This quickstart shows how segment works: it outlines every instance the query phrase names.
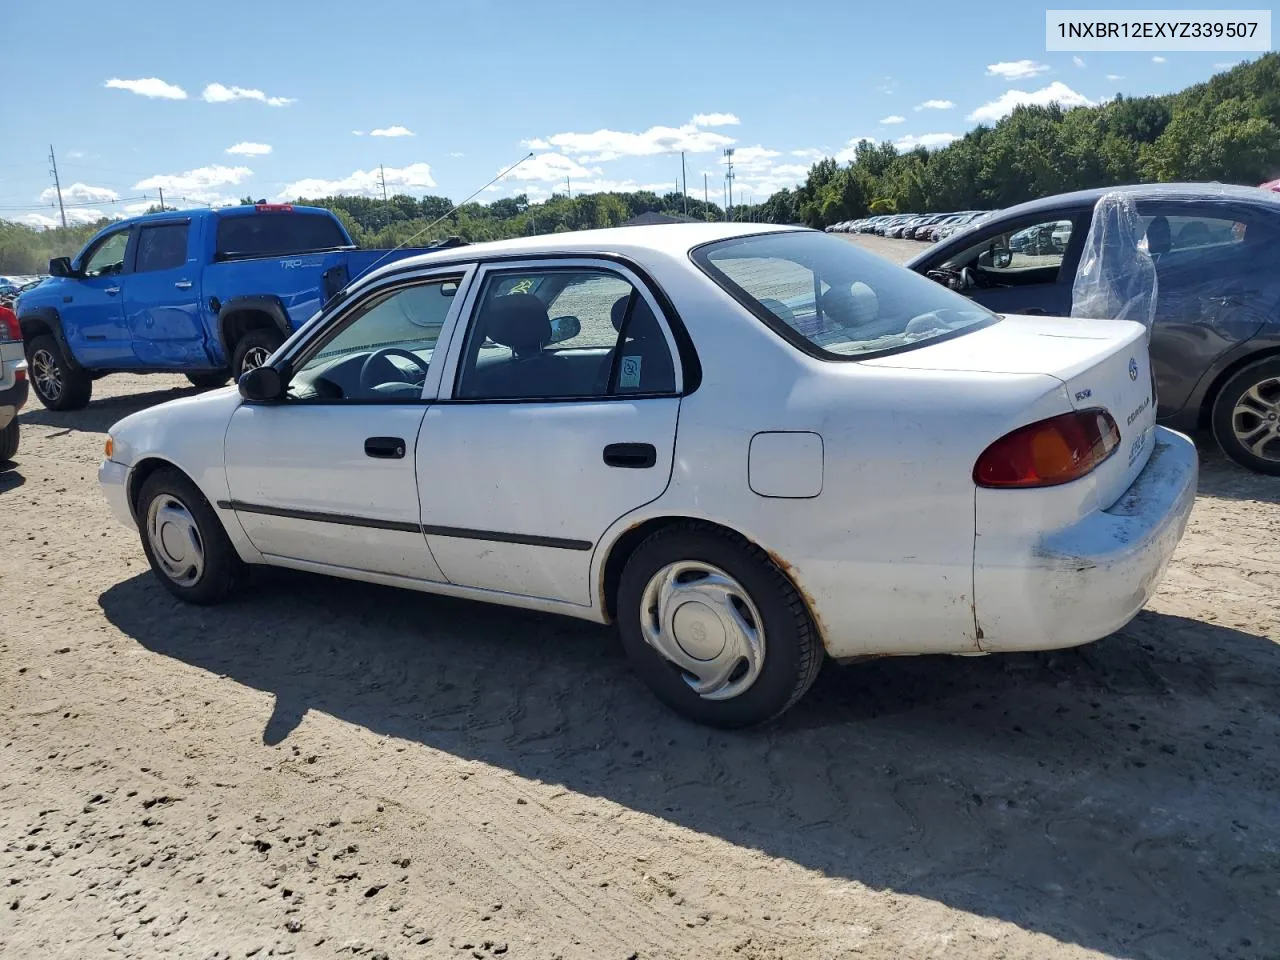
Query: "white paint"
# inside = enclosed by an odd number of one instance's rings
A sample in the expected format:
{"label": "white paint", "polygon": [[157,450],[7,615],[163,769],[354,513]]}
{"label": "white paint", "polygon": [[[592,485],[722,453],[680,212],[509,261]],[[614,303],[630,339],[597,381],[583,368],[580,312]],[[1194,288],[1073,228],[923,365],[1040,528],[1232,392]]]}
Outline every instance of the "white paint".
{"label": "white paint", "polygon": [[[973,464],[987,445],[1017,426],[1073,410],[1076,392],[1111,409],[1126,443],[1150,424],[1124,422],[1148,378],[1146,356],[1134,339],[1135,324],[1014,317],[951,340],[868,362],[823,362],[802,354],[753,317],[690,263],[689,250],[700,243],[774,228],[757,225],[689,224],[533,237],[444,251],[406,262],[425,273],[448,259],[569,253],[588,263],[601,251],[640,263],[682,315],[702,365],[700,388],[682,398],[564,403],[433,403],[450,400],[468,309],[453,311],[442,330],[420,406],[322,406],[306,418],[285,418],[288,406],[246,408],[230,388],[132,414],[112,428],[119,467],[103,466],[102,483],[118,516],[128,467],[159,455],[188,473],[211,501],[252,498],[387,519],[418,518],[431,525],[592,541],[589,552],[434,535],[385,542],[349,527],[312,534],[218,511],[243,558],[603,620],[603,567],[617,538],[646,519],[688,516],[725,525],[770,551],[806,596],[828,651],[835,656],[1029,649],[1094,640],[1122,624],[1150,594],[1180,535],[1197,475],[1189,440],[1161,430],[1131,465],[1123,449],[1109,466],[1071,484],[1037,491],[978,491],[971,478]],[[352,444],[374,434],[411,437],[418,410],[424,411],[412,456],[392,470],[362,457]],[[653,442],[660,462],[648,471],[605,467],[601,448],[610,442]],[[762,433],[821,437],[820,483],[813,483],[814,441],[782,441],[789,449],[752,455],[753,438]],[[330,321],[323,316],[292,337],[278,355],[295,357]],[[345,302],[356,304],[404,263],[359,280]],[[803,465],[793,478],[771,466],[789,456]],[[1095,574],[1080,571],[1062,558],[1086,558]],[[1129,381],[1126,365],[1135,350],[1141,374]],[[459,289],[459,301],[473,296],[469,275]],[[264,559],[253,541],[273,547]]]}

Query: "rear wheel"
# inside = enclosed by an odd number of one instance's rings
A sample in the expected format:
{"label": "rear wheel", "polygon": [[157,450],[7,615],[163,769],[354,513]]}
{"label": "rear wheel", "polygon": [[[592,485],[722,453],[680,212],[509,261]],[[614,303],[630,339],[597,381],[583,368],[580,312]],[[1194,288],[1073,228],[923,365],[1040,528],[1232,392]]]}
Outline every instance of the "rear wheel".
{"label": "rear wheel", "polygon": [[238,382],[245,372],[263,365],[271,354],[284,342],[279,332],[274,330],[257,329],[247,332],[237,344],[233,355],[232,370],[234,378]]}
{"label": "rear wheel", "polygon": [[92,391],[92,383],[89,375],[86,371],[73,367],[55,338],[47,334],[36,337],[27,343],[27,356],[30,381],[38,398],[46,408],[56,411],[66,411],[80,409],[88,404]]}
{"label": "rear wheel", "polygon": [[190,373],[186,375],[187,379],[196,387],[203,390],[221,387],[227,383],[230,375],[225,370],[205,373]]}
{"label": "rear wheel", "polygon": [[175,469],[161,468],[146,478],[138,496],[135,513],[144,550],[153,571],[168,591],[179,599],[192,604],[209,605],[223,601],[240,582],[245,568],[211,505],[191,480]]}
{"label": "rear wheel", "polygon": [[729,532],[698,523],[681,523],[656,532],[638,547],[624,567],[618,594],[618,613],[623,644],[637,672],[662,702],[691,720],[716,727],[737,728],[765,722],[790,708],[814,682],[825,656],[809,614],[795,588],[763,551]]}
{"label": "rear wheel", "polygon": [[4,428],[0,432],[0,463],[5,463],[11,461],[18,450],[19,442],[19,422],[16,417]]}
{"label": "rear wheel", "polygon": [[1241,465],[1260,473],[1280,476],[1280,357],[1271,357],[1250,364],[1231,377],[1219,391],[1212,413],[1212,424],[1215,437],[1225,454]]}

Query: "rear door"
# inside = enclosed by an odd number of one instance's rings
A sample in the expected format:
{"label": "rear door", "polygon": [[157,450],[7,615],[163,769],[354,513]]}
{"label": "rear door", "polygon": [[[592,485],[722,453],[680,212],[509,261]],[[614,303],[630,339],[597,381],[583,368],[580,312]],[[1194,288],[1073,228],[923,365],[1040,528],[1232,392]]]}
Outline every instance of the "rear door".
{"label": "rear door", "polygon": [[194,253],[194,231],[190,218],[177,218],[172,221],[145,222],[138,227],[133,256],[133,269],[124,282],[125,314],[133,342],[133,350],[138,362],[147,367],[199,368],[208,364],[200,303],[199,264]]}
{"label": "rear door", "polygon": [[[504,264],[483,268],[465,307],[468,322],[452,338],[439,401],[428,407],[417,448],[423,524],[432,553],[450,582],[475,588],[590,605],[592,596],[590,568],[593,549],[613,521],[662,495],[671,477],[681,378],[674,342],[652,294],[634,272],[610,262],[581,259]],[[558,343],[549,343],[553,329],[579,332]]]}

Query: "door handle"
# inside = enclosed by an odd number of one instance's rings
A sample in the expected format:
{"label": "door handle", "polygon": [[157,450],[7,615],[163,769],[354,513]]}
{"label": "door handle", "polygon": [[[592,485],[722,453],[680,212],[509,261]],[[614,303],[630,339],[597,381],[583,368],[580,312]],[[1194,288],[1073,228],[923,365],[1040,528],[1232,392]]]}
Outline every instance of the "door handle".
{"label": "door handle", "polygon": [[402,438],[394,437],[370,437],[365,440],[364,451],[366,455],[373,458],[390,459],[401,459],[405,456],[406,448],[405,442]]}
{"label": "door handle", "polygon": [[656,449],[653,444],[643,443],[614,443],[606,446],[603,451],[603,460],[605,464],[612,467],[637,469],[652,468],[656,463]]}
{"label": "door handle", "polygon": [[191,280],[182,280],[175,282],[175,288],[185,290],[191,288],[193,284]]}
{"label": "door handle", "polygon": [[120,287],[110,287],[103,290],[106,294],[114,296],[120,292]]}

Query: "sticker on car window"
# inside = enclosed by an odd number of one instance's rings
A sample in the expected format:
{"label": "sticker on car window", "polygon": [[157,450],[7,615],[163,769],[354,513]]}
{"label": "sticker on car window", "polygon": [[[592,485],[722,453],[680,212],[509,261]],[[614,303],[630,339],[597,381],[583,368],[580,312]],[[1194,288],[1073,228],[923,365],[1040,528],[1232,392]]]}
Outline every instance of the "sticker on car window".
{"label": "sticker on car window", "polygon": [[618,383],[619,389],[638,389],[640,385],[642,358],[638,356],[624,356],[620,365]]}

